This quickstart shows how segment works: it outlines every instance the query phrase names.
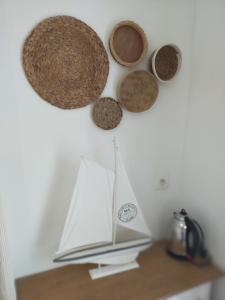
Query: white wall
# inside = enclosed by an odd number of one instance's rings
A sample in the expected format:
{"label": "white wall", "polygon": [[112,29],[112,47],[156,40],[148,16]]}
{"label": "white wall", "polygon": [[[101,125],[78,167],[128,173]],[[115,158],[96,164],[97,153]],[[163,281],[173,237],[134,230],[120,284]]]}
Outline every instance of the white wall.
{"label": "white wall", "polygon": [[[113,165],[112,146],[112,135],[117,135],[129,177],[154,235],[158,238],[164,235],[173,210],[179,203],[177,184],[183,148],[185,119],[188,96],[190,60],[194,6],[194,1],[174,0],[169,1],[161,0],[124,1],[114,0],[66,0],[62,1],[48,0],[31,1],[27,0],[3,0],[0,5],[1,34],[0,58],[1,62],[1,124],[0,128],[1,140],[1,165],[0,174],[1,190],[6,208],[11,252],[14,266],[15,277],[47,269],[52,267],[51,256],[57,246],[74,184],[80,155],[87,155],[95,159],[99,159],[108,166]],[[135,114],[124,111],[124,116],[121,124],[116,130],[106,132],[95,127],[90,117],[91,106],[77,110],[65,111],[52,106],[40,99],[26,80],[21,64],[21,50],[25,38],[34,25],[45,17],[59,14],[67,14],[82,19],[95,29],[103,40],[108,52],[108,38],[113,25],[121,20],[128,19],[134,20],[143,27],[149,40],[149,54],[157,47],[169,42],[177,43],[183,52],[183,63],[181,73],[175,81],[160,87],[160,94],[157,102],[151,110],[139,114]],[[110,57],[110,74],[103,95],[115,97],[116,86],[119,79],[128,70],[118,65]],[[170,185],[168,190],[161,192],[154,190],[156,177],[169,173]],[[147,60],[139,67],[146,67]]]}
{"label": "white wall", "polygon": [[[110,167],[113,163],[111,139],[114,134],[118,136],[121,150],[130,179],[154,235],[158,238],[164,236],[173,210],[183,206],[202,224],[207,234],[207,243],[217,263],[225,268],[224,252],[225,242],[224,203],[225,187],[224,183],[225,173],[225,104],[224,100],[225,96],[225,41],[224,37],[225,9],[223,0],[210,1],[160,0],[125,1],[95,0],[34,1],[22,0],[1,0],[0,5],[0,63],[1,67],[0,76],[1,91],[0,130],[1,143],[0,152],[1,165],[0,172],[0,192],[4,201],[8,228],[11,253],[16,277],[53,267],[51,260],[51,256],[57,246],[75,180],[80,155],[87,155],[92,158],[101,160],[104,164]],[[140,114],[134,114],[124,111],[124,117],[119,127],[112,131],[106,132],[95,127],[90,117],[91,106],[77,110],[65,111],[52,106],[40,99],[27,82],[21,64],[21,50],[25,38],[34,25],[45,17],[58,14],[67,14],[82,19],[95,29],[102,39],[108,51],[108,37],[113,25],[121,20],[128,19],[134,20],[144,28],[149,40],[149,54],[157,47],[168,42],[173,42],[179,45],[183,53],[183,65],[177,80],[166,85],[160,85],[160,94],[158,100],[152,109]],[[110,74],[103,95],[116,97],[115,90],[118,81],[128,70],[115,63],[110,56]],[[155,191],[156,178],[169,174],[170,179],[168,191]],[[225,293],[223,282],[216,285],[213,294],[215,299],[222,300]],[[146,59],[142,67],[148,65]]]}
{"label": "white wall", "polygon": [[[216,263],[225,269],[225,158],[225,2],[221,0],[212,1],[208,0],[197,0],[196,11],[192,68],[191,74],[190,97],[186,135],[185,152],[183,162],[183,189],[181,193],[184,205],[188,210],[203,226],[205,230],[207,239],[207,244],[211,252]],[[214,286],[213,295],[213,299],[221,300],[225,299],[225,281],[223,280]]]}

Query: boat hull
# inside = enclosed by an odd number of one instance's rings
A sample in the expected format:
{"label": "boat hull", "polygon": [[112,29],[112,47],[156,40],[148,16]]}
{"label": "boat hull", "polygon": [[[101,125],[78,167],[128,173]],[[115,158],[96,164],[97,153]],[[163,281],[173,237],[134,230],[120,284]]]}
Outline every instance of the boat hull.
{"label": "boat hull", "polygon": [[94,257],[89,257],[77,259],[77,260],[71,263],[75,264],[92,263],[96,264],[113,265],[127,264],[131,262],[135,261],[139,254],[141,252],[149,248],[152,244],[150,243],[147,245],[141,245],[134,248],[126,249],[119,250],[119,251],[102,254],[98,255]]}

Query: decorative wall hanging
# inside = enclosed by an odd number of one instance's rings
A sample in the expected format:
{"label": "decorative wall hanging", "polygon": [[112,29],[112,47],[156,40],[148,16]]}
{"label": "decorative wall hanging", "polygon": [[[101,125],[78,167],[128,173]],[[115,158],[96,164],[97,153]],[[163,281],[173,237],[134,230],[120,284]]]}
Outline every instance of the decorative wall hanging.
{"label": "decorative wall hanging", "polygon": [[154,103],[158,95],[158,84],[155,78],[152,74],[148,72],[143,70],[138,70],[140,71],[135,71],[128,74],[121,83],[119,89],[119,100],[126,109],[132,112],[142,112],[150,108]]}
{"label": "decorative wall hanging", "polygon": [[131,21],[122,21],[115,26],[110,36],[109,43],[111,53],[115,60],[122,65],[129,67],[136,65],[141,62],[144,58],[146,54],[148,48],[148,44],[146,36],[143,30],[140,26],[135,23]]}
{"label": "decorative wall hanging", "polygon": [[85,106],[98,97],[102,92],[106,83],[109,70],[109,66],[108,57],[102,42],[93,29],[83,22],[75,18],[68,16],[58,16],[45,19],[37,25],[28,37],[25,42],[23,50],[23,65],[27,78],[34,89],[43,99],[55,106],[66,109],[78,108]]}
{"label": "decorative wall hanging", "polygon": [[115,128],[120,123],[122,116],[122,110],[118,102],[112,98],[107,97],[109,98],[101,98],[95,102],[92,113],[95,124],[99,127],[106,130]]}
{"label": "decorative wall hanging", "polygon": [[154,51],[154,52],[151,59],[151,63],[150,67],[157,79],[162,82],[166,82],[174,78],[178,72],[180,68],[182,59],[182,55],[180,50],[177,46],[172,44],[168,44]]}

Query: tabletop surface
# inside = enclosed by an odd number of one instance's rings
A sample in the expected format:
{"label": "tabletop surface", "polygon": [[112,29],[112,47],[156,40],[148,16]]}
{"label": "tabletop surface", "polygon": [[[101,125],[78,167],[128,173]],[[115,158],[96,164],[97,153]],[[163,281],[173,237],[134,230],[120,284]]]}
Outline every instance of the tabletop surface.
{"label": "tabletop surface", "polygon": [[138,260],[141,268],[95,280],[90,280],[88,270],[94,266],[90,264],[80,265],[69,265],[34,275],[17,279],[16,283],[18,296],[18,300],[97,300],[101,300],[105,299],[110,300],[156,300],[170,296],[192,288],[204,283],[215,280],[225,275],[225,273],[215,266],[211,264],[203,267],[198,267],[188,262],[181,261],[177,261],[169,257],[165,252],[166,241],[162,240],[157,242],[149,249],[141,254]]}

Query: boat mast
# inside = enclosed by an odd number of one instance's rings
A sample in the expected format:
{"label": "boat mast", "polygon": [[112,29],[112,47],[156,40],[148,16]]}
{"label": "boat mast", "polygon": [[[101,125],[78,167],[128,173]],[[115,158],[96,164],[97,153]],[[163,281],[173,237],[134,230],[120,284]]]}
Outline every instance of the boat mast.
{"label": "boat mast", "polygon": [[112,227],[113,233],[112,231],[113,235],[112,234],[113,245],[117,244],[116,243],[116,225],[117,227],[116,220],[116,209],[117,211],[116,202],[116,183],[117,177],[118,159],[118,146],[116,141],[116,137],[114,135],[113,139],[114,149],[114,175],[115,173],[114,180],[113,191],[112,208],[112,221],[113,229]]}

